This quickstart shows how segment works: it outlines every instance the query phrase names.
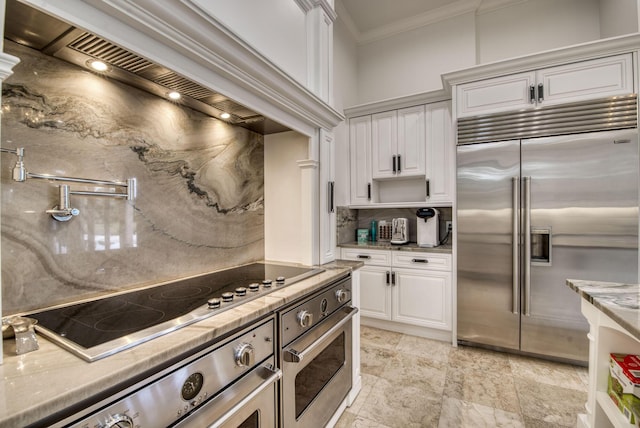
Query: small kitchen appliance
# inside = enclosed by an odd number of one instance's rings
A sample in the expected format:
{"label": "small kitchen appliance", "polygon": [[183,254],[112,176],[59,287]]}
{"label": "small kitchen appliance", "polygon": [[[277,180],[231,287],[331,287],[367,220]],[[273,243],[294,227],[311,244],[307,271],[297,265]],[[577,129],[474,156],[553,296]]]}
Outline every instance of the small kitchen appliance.
{"label": "small kitchen appliance", "polygon": [[390,243],[399,245],[409,243],[408,222],[408,218],[393,218],[392,221],[392,234]]}
{"label": "small kitchen appliance", "polygon": [[420,247],[435,247],[439,245],[439,213],[437,209],[431,208],[421,208],[416,211],[417,221],[417,245]]}

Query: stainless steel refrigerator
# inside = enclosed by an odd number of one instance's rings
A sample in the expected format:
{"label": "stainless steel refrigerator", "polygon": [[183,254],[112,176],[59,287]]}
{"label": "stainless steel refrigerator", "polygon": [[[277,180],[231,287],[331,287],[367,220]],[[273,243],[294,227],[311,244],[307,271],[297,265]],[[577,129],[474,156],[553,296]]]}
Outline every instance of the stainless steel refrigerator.
{"label": "stainless steel refrigerator", "polygon": [[567,278],[637,283],[638,276],[638,129],[630,129],[463,145],[457,146],[457,336],[460,343],[478,344],[575,361],[588,361],[588,324],[580,312],[580,297],[565,284]]}

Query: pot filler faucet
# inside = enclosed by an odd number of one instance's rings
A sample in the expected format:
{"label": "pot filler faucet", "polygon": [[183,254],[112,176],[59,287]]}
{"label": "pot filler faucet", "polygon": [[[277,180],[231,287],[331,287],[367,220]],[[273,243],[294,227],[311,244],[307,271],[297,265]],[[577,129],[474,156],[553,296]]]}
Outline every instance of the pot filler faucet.
{"label": "pot filler faucet", "polygon": [[136,179],[132,178],[128,179],[124,182],[116,181],[87,179],[83,178],[59,176],[47,174],[41,174],[28,172],[24,164],[24,148],[8,149],[4,148],[0,148],[0,152],[11,153],[17,155],[17,160],[12,170],[12,177],[14,181],[20,182],[24,182],[29,178],[45,179],[45,180],[92,184],[99,186],[112,186],[115,188],[124,188],[127,192],[71,191],[69,185],[65,184],[59,186],[59,203],[51,209],[44,211],[59,221],[67,221],[80,213],[79,209],[70,207],[70,195],[97,196],[121,198],[128,200],[134,200],[136,196]]}

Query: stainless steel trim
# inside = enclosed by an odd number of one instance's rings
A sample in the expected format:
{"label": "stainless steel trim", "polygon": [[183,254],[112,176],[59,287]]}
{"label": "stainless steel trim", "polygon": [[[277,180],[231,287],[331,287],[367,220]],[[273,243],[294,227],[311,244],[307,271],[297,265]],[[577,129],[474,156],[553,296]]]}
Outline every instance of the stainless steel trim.
{"label": "stainless steel trim", "polygon": [[520,253],[519,249],[520,245],[520,214],[520,181],[518,176],[514,176],[512,179],[512,276],[512,314],[519,314],[519,303],[520,297],[519,293],[520,285],[520,271],[519,267],[520,263]]}
{"label": "stainless steel trim", "polygon": [[524,259],[523,263],[524,271],[524,303],[523,314],[526,316],[530,316],[531,284],[531,216],[530,212],[531,202],[531,177],[524,177],[524,224],[523,228],[524,238]]}
{"label": "stainless steel trim", "polygon": [[234,406],[214,423],[209,426],[209,428],[221,428],[226,422],[247,405],[266,389],[272,385],[282,377],[282,371],[278,369],[275,371],[267,366],[262,366],[263,369],[273,373],[262,384]]}
{"label": "stainless steel trim", "polygon": [[457,119],[458,145],[527,138],[619,129],[636,128],[638,123],[637,114],[637,94],[628,95],[538,108],[529,108],[516,111],[477,116]]}
{"label": "stainless steel trim", "polygon": [[[302,362],[308,354],[313,353],[318,346],[322,345],[325,340],[343,327],[359,310],[354,307],[349,306],[340,309],[338,313],[334,314],[330,319],[331,324],[325,325],[325,329],[330,326],[325,332],[313,331],[292,344],[288,348],[283,351],[283,358],[286,362],[295,363]],[[300,352],[295,349],[302,347],[305,349]],[[309,346],[304,346],[308,342],[314,343]]]}

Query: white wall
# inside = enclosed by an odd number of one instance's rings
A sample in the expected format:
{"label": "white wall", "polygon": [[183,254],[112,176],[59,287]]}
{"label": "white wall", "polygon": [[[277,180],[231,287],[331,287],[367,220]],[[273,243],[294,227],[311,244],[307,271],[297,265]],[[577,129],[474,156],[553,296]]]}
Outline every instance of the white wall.
{"label": "white wall", "polygon": [[631,33],[638,32],[638,0],[600,0],[599,11],[600,9],[600,31],[602,39]]}
{"label": "white wall", "polygon": [[476,20],[478,48],[478,63],[485,63],[600,39],[599,0],[532,0],[478,15]]}
{"label": "white wall", "polygon": [[307,86],[307,46],[306,15],[294,0],[233,0],[194,0],[195,3],[230,29],[238,36],[296,80],[303,85]]}
{"label": "white wall", "polygon": [[[351,106],[357,103],[357,46],[353,37],[339,16],[334,25],[334,107],[340,112],[346,107]],[[335,201],[337,205],[348,205],[349,201],[349,151],[348,144],[349,134],[346,122],[342,122],[334,130],[335,152]]]}
{"label": "white wall", "polygon": [[475,65],[475,23],[473,14],[467,14],[383,39],[359,46],[358,53],[358,104],[442,89],[441,73]]}
{"label": "white wall", "polygon": [[264,195],[265,259],[299,263],[307,248],[301,248],[300,231],[302,226],[301,211],[301,170],[296,161],[308,158],[308,138],[293,131],[274,134],[264,136]]}

